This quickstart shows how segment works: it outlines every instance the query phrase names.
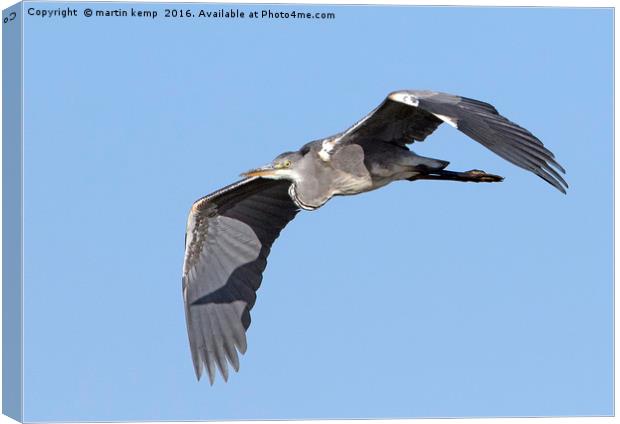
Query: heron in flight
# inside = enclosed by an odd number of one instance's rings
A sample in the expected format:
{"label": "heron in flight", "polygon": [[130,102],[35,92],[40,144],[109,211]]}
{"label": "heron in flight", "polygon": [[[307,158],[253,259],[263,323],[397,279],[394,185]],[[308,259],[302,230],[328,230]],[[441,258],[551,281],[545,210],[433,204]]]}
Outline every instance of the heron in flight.
{"label": "heron in flight", "polygon": [[228,362],[237,372],[239,368],[238,352],[246,353],[246,331],[250,324],[250,315],[272,245],[281,231],[301,209],[311,211],[319,208],[334,196],[357,194],[377,189],[394,181],[441,180],[482,183],[503,181],[502,177],[477,170],[458,172],[446,170],[449,162],[420,156],[408,149],[407,145],[416,141],[422,141],[445,122],[510,162],[535,174],[565,194],[568,186],[561,174],[566,173],[542,142],[527,130],[501,116],[493,105],[469,98],[431,91],[397,91],[392,93],[375,109],[344,132],[305,144],[298,151],[282,153],[268,165],[243,173],[245,178],[196,201],[191,208],[187,223],[182,285],[191,354],[196,375],[199,380],[205,368],[213,385],[217,367],[226,382],[228,378]]}

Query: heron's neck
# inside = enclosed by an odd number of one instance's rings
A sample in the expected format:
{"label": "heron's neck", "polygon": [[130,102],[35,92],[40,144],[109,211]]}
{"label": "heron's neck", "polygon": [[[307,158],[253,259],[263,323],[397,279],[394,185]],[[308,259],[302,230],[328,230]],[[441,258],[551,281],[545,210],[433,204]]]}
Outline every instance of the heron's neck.
{"label": "heron's neck", "polygon": [[264,175],[263,178],[265,178],[277,180],[288,180],[293,182],[298,181],[300,176],[299,177],[298,173],[291,169],[278,169],[276,172],[270,175]]}

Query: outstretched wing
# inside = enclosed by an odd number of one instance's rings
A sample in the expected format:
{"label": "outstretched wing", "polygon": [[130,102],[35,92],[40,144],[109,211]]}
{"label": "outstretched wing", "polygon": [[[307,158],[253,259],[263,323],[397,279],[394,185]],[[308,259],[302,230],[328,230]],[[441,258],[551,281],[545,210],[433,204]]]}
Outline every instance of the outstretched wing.
{"label": "outstretched wing", "polygon": [[474,99],[430,91],[398,91],[392,93],[373,111],[338,137],[337,142],[358,142],[372,140],[388,142],[404,146],[415,141],[422,141],[444,122],[456,128],[508,161],[537,175],[565,194],[568,185],[560,173],[565,173],[564,169],[558,164],[552,152],[547,149],[540,140],[527,130],[501,116],[492,105]]}
{"label": "outstretched wing", "polygon": [[182,282],[189,342],[196,374],[199,380],[205,367],[212,385],[215,380],[215,363],[226,381],[228,377],[227,360],[236,371],[240,367],[237,352],[246,353],[246,332],[250,324],[249,310],[253,307],[271,246],[287,223],[293,219],[299,210],[288,195],[289,181],[273,180],[253,177],[240,181],[196,201],[192,207],[188,218]]}

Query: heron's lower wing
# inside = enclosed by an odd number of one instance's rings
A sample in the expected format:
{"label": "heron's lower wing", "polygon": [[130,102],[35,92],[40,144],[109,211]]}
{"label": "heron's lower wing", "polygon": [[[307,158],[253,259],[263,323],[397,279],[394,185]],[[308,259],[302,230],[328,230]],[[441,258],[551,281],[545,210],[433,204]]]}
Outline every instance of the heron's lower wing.
{"label": "heron's lower wing", "polygon": [[216,365],[226,381],[228,374],[228,362],[238,371],[239,365],[237,351],[244,353],[246,349],[246,331],[250,324],[249,310],[253,307],[271,246],[287,223],[294,218],[298,210],[288,194],[289,181],[257,178],[248,178],[224,188],[195,202],[188,217],[183,275],[183,290],[190,347],[196,374],[199,379],[205,367],[212,385],[215,377]]}
{"label": "heron's lower wing", "polygon": [[392,92],[379,107],[341,135],[339,142],[356,142],[372,140],[388,142],[402,145],[423,140],[429,135],[443,122],[453,126],[506,160],[537,175],[561,191],[565,193],[568,186],[561,174],[566,173],[555,159],[554,154],[545,147],[541,141],[530,132],[504,117],[490,104],[469,98],[431,91],[411,91]]}

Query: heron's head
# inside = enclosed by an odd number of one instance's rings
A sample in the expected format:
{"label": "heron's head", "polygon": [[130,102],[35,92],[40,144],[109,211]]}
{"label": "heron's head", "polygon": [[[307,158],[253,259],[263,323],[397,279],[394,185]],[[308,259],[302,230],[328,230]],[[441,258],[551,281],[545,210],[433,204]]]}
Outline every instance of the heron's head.
{"label": "heron's head", "polygon": [[278,156],[269,164],[265,166],[245,172],[241,176],[250,177],[254,177],[252,176],[274,179],[278,179],[299,180],[299,175],[297,166],[303,155],[298,152],[286,152]]}

